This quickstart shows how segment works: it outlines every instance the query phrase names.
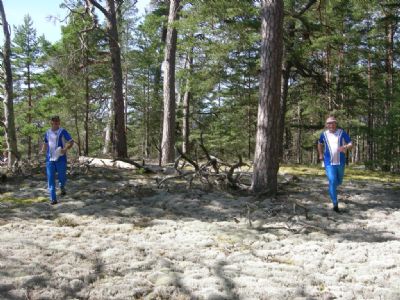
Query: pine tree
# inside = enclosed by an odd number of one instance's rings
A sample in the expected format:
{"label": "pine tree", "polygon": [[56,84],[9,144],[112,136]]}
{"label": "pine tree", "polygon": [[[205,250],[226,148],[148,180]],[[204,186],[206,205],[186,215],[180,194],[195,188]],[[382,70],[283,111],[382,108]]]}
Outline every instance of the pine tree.
{"label": "pine tree", "polygon": [[262,18],[261,36],[262,40],[261,49],[260,99],[259,101],[257,130],[256,147],[254,161],[254,168],[252,186],[252,191],[257,192],[268,192],[274,194],[277,192],[277,174],[279,167],[279,145],[275,142],[279,140],[279,131],[277,127],[279,124],[279,114],[281,90],[281,66],[283,50],[283,1],[279,0],[262,0],[261,20]]}
{"label": "pine tree", "polygon": [[175,138],[176,116],[175,107],[176,109],[175,88],[175,64],[177,36],[177,30],[174,23],[178,20],[178,14],[180,7],[180,0],[171,0],[170,5],[165,50],[165,56],[163,65],[164,75],[163,96],[164,101],[163,122],[163,131],[161,147],[162,155],[162,164],[165,164],[173,162],[175,158]]}
{"label": "pine tree", "polygon": [[24,18],[24,23],[18,27],[14,27],[15,33],[12,50],[13,52],[13,62],[14,72],[18,89],[15,99],[19,103],[17,108],[18,122],[20,131],[27,143],[27,153],[28,159],[31,159],[32,151],[32,138],[38,136],[37,126],[33,123],[34,119],[34,110],[35,102],[37,102],[38,79],[41,69],[38,61],[41,54],[39,39],[36,34],[36,30],[33,26],[33,22],[30,16],[26,15]]}

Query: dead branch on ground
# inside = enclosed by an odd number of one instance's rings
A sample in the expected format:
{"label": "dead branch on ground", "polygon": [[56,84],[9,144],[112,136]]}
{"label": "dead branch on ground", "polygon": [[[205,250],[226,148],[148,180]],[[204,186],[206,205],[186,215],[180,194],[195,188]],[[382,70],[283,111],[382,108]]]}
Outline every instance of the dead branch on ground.
{"label": "dead branch on ground", "polygon": [[[199,147],[201,148],[207,161],[203,162],[198,159],[194,159],[177,147],[176,150],[179,154],[174,163],[174,168],[177,175],[168,176],[158,182],[158,187],[160,187],[167,182],[176,179],[186,179],[190,188],[195,179],[197,179],[203,184],[209,187],[218,186],[224,186],[232,189],[245,191],[249,190],[249,185],[241,181],[242,176],[242,172],[236,172],[239,167],[248,166],[243,161],[241,156],[239,154],[239,160],[236,164],[231,165],[214,156],[210,155],[209,150],[205,147],[202,134],[201,133]],[[185,170],[184,167],[186,163],[192,166],[194,170]],[[179,167],[181,161],[183,161],[183,165]]]}

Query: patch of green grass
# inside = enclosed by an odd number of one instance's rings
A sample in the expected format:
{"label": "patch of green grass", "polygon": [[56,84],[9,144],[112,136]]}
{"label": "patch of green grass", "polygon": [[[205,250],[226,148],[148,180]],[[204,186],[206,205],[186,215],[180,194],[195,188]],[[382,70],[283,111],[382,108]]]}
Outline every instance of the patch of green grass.
{"label": "patch of green grass", "polygon": [[13,195],[13,193],[9,192],[7,193],[5,193],[0,196],[0,202],[7,202],[12,203],[18,205],[26,205],[36,203],[40,203],[47,202],[48,200],[48,198],[40,196],[41,197],[23,198],[18,198]]}
{"label": "patch of green grass", "polygon": [[347,168],[345,172],[345,176],[349,176],[350,179],[365,180],[371,181],[370,180],[382,182],[400,183],[400,175],[395,174],[391,173],[378,171],[364,170],[353,169],[351,167]]}
{"label": "patch of green grass", "polygon": [[[346,180],[355,180],[374,181],[394,183],[400,183],[400,175],[384,172],[379,171],[363,170],[352,168],[352,166],[346,167],[345,175]],[[301,176],[325,176],[325,169],[321,167],[317,166],[296,165],[288,166],[290,165],[285,165],[280,167],[279,172],[283,173]]]}

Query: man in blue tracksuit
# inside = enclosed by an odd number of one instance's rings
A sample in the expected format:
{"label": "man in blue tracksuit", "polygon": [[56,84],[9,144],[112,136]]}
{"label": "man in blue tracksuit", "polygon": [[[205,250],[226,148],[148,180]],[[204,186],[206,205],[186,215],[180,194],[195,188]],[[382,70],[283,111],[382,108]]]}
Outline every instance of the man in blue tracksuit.
{"label": "man in blue tracksuit", "polygon": [[321,133],[321,135],[318,141],[318,147],[319,159],[324,162],[327,177],[329,181],[329,194],[333,204],[333,209],[335,212],[339,212],[337,193],[337,187],[342,184],[344,173],[346,156],[345,158],[345,153],[347,150],[352,148],[352,143],[348,134],[342,129],[337,127],[337,122],[334,116],[329,116],[326,121],[326,128],[328,129]]}
{"label": "man in blue tracksuit", "polygon": [[51,119],[51,128],[45,133],[42,151],[46,151],[46,170],[51,203],[52,205],[57,204],[56,189],[56,172],[58,175],[58,179],[61,192],[61,196],[66,194],[65,186],[67,179],[66,173],[67,169],[67,159],[66,152],[73,146],[74,142],[67,130],[60,127],[60,120],[59,116],[53,116]]}

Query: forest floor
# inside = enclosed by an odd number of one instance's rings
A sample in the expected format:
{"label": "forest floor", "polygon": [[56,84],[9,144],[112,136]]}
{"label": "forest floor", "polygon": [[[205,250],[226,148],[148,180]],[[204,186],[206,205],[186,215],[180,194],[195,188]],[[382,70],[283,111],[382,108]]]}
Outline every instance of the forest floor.
{"label": "forest floor", "polygon": [[7,299],[400,299],[400,200],[399,177],[386,180],[382,178],[363,178],[348,174],[340,191],[340,215],[332,211],[325,177],[301,168],[281,168],[279,195],[272,198],[254,197],[198,188],[186,189],[183,182],[170,182],[168,186],[158,189],[155,176],[147,176],[134,171],[93,168],[86,174],[76,174],[69,177],[67,195],[59,199],[59,205],[51,206],[48,202],[44,173],[23,178],[14,178],[0,184],[0,299]]}

